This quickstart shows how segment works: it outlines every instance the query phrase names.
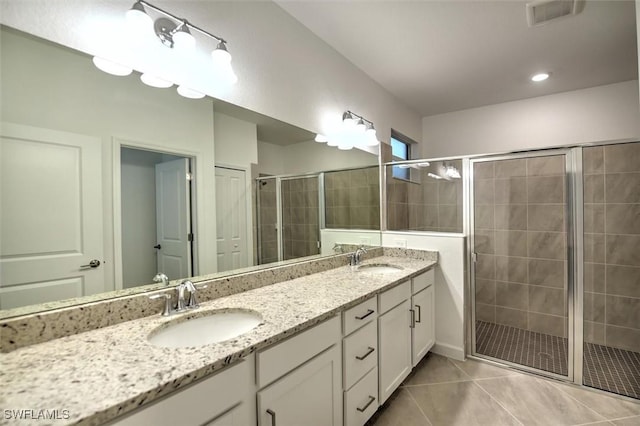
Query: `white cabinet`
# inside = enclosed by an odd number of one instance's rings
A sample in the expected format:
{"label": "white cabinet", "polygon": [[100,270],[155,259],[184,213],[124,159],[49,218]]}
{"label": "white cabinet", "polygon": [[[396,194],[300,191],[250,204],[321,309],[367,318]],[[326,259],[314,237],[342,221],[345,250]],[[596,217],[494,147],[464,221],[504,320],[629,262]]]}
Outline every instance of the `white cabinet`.
{"label": "white cabinet", "polygon": [[178,425],[243,426],[255,424],[255,389],[254,385],[255,369],[255,363],[254,356],[252,355],[210,377],[204,379],[175,392],[170,395],[111,422],[110,425],[125,426],[154,425]]}
{"label": "white cabinet", "polygon": [[411,329],[412,341],[412,365],[416,366],[419,362],[433,346],[435,342],[435,326],[434,303],[434,286],[431,285],[412,296],[413,329]]}
{"label": "white cabinet", "polygon": [[384,403],[387,399],[409,374],[412,368],[411,355],[410,301],[408,295],[404,301],[379,317],[378,326],[379,340],[378,344],[379,352],[379,404]]}
{"label": "white cabinet", "polygon": [[378,369],[374,368],[367,374],[356,384],[352,388],[345,392],[344,409],[345,426],[361,426],[378,410]]}
{"label": "white cabinet", "polygon": [[335,345],[257,393],[258,421],[258,426],[338,426],[342,425],[342,408],[340,345]]}

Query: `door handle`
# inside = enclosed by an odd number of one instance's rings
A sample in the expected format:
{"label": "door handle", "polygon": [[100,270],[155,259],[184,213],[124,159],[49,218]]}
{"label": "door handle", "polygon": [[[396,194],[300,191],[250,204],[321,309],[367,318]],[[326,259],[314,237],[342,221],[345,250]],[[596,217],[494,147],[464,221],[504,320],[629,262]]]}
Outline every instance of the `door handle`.
{"label": "door handle", "polygon": [[369,396],[369,399],[367,403],[362,407],[356,407],[358,412],[363,412],[375,401],[375,397],[371,396]]}
{"label": "door handle", "polygon": [[410,328],[415,328],[415,322],[416,324],[415,317],[415,310],[411,309],[410,308],[411,321]]}
{"label": "door handle", "polygon": [[364,355],[360,356],[356,356],[354,357],[358,360],[363,360],[369,356],[369,355],[375,351],[375,348],[371,347],[368,347],[368,350]]}
{"label": "door handle", "polygon": [[355,319],[362,320],[373,314],[375,311],[371,309],[368,309],[366,314],[359,316],[355,316]]}
{"label": "door handle", "polygon": [[158,244],[154,246],[154,248],[160,250],[161,248],[161,244]]}
{"label": "door handle", "polygon": [[414,321],[417,323],[421,323],[421,306],[419,305],[415,305],[415,308],[417,308],[417,319]]}
{"label": "door handle", "polygon": [[272,426],[276,426],[276,414],[273,410],[269,409],[267,409],[266,412],[271,416],[272,422]]}
{"label": "door handle", "polygon": [[82,268],[95,268],[99,267],[101,263],[99,260],[95,259],[94,259],[90,261],[89,264],[79,266]]}

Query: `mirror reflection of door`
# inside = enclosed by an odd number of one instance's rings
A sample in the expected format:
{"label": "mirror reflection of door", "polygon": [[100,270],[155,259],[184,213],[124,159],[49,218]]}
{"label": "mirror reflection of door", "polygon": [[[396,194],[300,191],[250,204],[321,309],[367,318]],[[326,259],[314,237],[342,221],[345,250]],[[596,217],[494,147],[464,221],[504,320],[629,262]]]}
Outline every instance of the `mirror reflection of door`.
{"label": "mirror reflection of door", "polygon": [[245,172],[241,170],[216,166],[216,204],[217,268],[219,272],[250,266],[247,239],[247,199],[248,193]]}
{"label": "mirror reflection of door", "polygon": [[0,204],[2,208],[0,218],[0,310],[105,292],[103,255],[101,141],[94,137],[16,124],[3,123],[0,127]]}
{"label": "mirror reflection of door", "polygon": [[191,159],[159,152],[123,147],[121,151],[122,260],[123,288],[128,288],[147,283],[159,272],[164,272],[171,280],[193,276],[192,222]]}

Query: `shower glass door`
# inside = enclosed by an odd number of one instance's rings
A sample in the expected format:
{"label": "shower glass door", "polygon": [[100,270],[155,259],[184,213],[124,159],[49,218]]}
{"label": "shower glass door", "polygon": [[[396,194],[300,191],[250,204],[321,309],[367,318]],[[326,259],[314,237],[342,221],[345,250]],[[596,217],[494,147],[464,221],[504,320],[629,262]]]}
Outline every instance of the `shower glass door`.
{"label": "shower glass door", "polygon": [[472,333],[474,354],[531,370],[543,371],[549,375],[572,379],[573,363],[573,324],[572,320],[573,300],[571,259],[572,255],[570,193],[568,150],[555,150],[522,155],[518,154],[471,160],[471,211],[472,289],[474,329]]}
{"label": "shower glass door", "polygon": [[281,178],[281,189],[282,245],[282,259],[287,260],[307,256],[320,254],[319,187],[319,175],[288,178]]}

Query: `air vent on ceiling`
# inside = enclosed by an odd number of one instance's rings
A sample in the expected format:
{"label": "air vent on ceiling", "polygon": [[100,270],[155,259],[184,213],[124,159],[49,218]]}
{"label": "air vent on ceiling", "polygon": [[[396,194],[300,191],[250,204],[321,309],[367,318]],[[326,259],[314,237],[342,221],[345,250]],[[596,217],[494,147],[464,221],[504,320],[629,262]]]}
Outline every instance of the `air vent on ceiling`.
{"label": "air vent on ceiling", "polygon": [[527,21],[529,26],[536,26],[555,19],[571,15],[574,15],[578,13],[578,0],[542,0],[531,2],[526,4]]}

